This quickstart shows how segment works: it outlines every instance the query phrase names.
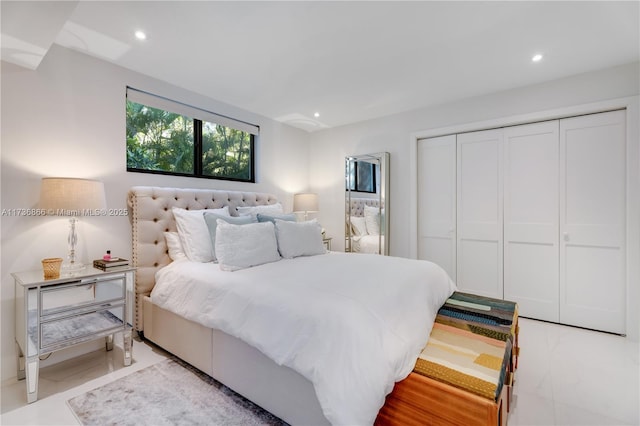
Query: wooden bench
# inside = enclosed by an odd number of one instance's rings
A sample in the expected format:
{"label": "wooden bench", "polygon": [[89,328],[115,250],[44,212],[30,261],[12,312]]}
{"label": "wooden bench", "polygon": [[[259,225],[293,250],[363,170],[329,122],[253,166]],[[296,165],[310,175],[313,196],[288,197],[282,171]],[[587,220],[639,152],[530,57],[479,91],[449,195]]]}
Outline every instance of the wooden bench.
{"label": "wooden bench", "polygon": [[429,341],[417,360],[414,370],[405,380],[397,383],[380,412],[376,421],[376,425],[506,425],[519,350],[518,341],[518,320],[517,303],[463,293],[455,292],[438,312]]}

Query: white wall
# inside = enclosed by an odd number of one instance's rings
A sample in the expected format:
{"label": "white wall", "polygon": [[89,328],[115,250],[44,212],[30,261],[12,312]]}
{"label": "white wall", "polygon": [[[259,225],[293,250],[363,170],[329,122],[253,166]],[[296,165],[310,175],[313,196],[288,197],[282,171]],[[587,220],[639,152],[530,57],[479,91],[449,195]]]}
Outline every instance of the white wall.
{"label": "white wall", "polygon": [[[242,190],[274,193],[282,200],[287,210],[292,209],[293,193],[306,190],[308,186],[309,134],[266,118],[181,89],[163,82],[54,45],[35,72],[3,62],[1,86],[1,209],[37,207],[41,177],[59,176],[94,178],[104,181],[108,208],[126,208],[126,196],[129,186],[148,185]],[[127,85],[260,125],[261,133],[257,146],[257,183],[253,184],[126,172],[125,135],[125,89]],[[15,376],[13,300],[15,287],[10,272],[41,268],[40,259],[47,257],[66,257],[67,249],[68,221],[64,218],[2,216],[1,223],[0,315],[1,319],[1,378],[5,380]],[[109,248],[115,255],[126,257],[131,254],[130,225],[127,217],[81,217],[79,249],[81,260],[87,261],[99,257]],[[65,357],[65,353],[52,355],[48,362],[57,362]],[[104,347],[98,341],[93,347]]]}
{"label": "white wall", "polygon": [[[417,110],[369,121],[327,130],[312,134],[310,147],[311,163],[311,189],[319,193],[320,212],[319,219],[333,240],[333,249],[344,249],[344,156],[386,151],[390,152],[390,193],[387,213],[390,217],[390,253],[396,256],[411,257],[411,211],[412,183],[411,164],[415,161],[411,143],[417,133],[426,134],[432,129],[463,127],[467,123],[491,122],[506,117],[530,115],[543,111],[555,110],[613,99],[637,96],[640,91],[640,67],[638,62],[595,72],[582,74],[545,83],[462,100],[443,105]],[[628,334],[638,340],[638,322],[640,306],[640,284],[636,266],[640,259],[634,259],[640,251],[638,247],[632,247],[630,261],[633,273],[628,292]],[[633,219],[629,230],[638,241],[639,218]],[[637,138],[638,116],[632,124]],[[632,179],[638,180],[637,170]]]}

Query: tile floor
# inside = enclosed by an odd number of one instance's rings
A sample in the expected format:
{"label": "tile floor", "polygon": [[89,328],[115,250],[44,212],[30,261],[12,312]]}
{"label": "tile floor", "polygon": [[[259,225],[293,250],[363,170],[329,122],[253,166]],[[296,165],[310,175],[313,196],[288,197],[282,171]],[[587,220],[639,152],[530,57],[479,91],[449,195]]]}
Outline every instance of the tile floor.
{"label": "tile floor", "polygon": [[[639,345],[623,337],[525,319],[521,319],[520,341],[521,353],[514,391],[514,405],[509,416],[509,425],[640,425],[639,404]],[[77,421],[66,403],[68,399],[162,360],[167,356],[160,350],[144,343],[134,342],[134,363],[129,367],[122,366],[122,353],[117,346],[113,352],[98,351],[42,369],[40,375],[39,401],[27,405],[23,382],[10,381],[2,386],[1,395],[0,425],[76,425]]]}
{"label": "tile floor", "polygon": [[639,356],[639,344],[620,336],[525,319],[520,320],[520,357],[514,389],[515,407],[509,415],[509,425],[640,425]]}

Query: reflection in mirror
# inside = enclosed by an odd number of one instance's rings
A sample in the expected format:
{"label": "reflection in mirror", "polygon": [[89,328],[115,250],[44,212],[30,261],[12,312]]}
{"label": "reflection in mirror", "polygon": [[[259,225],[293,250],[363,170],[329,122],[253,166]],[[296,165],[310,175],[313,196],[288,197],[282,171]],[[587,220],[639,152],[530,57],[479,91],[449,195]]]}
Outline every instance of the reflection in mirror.
{"label": "reflection in mirror", "polygon": [[382,254],[388,255],[389,216],[388,211],[385,207],[388,202],[389,175],[388,171],[389,152],[351,156],[345,158],[345,187],[346,191],[345,208],[345,251],[349,252]]}

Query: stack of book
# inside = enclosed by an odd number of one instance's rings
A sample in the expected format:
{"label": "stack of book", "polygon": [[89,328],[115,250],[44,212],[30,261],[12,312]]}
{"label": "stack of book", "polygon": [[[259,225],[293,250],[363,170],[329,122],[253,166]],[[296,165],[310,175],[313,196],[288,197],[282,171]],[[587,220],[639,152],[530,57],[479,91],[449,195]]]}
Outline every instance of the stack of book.
{"label": "stack of book", "polygon": [[109,260],[99,259],[93,261],[93,267],[105,271],[109,270],[112,268],[127,266],[129,265],[129,261],[126,259],[114,257]]}

